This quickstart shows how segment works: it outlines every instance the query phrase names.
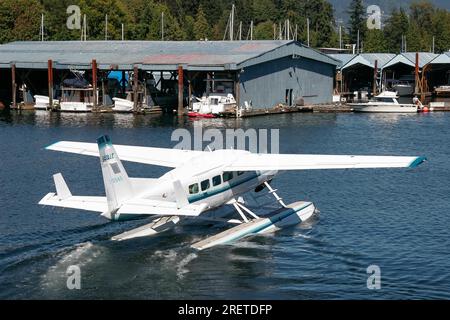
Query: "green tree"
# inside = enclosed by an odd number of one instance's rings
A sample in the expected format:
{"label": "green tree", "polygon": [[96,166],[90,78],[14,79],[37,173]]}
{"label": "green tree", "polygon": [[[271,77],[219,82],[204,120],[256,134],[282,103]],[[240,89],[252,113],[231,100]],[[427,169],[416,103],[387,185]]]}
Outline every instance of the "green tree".
{"label": "green tree", "polygon": [[307,2],[305,7],[305,11],[307,15],[311,20],[311,45],[314,47],[324,47],[333,46],[337,44],[333,42],[333,37],[335,32],[334,27],[334,21],[333,8],[330,3],[324,0],[311,0]]}
{"label": "green tree", "polygon": [[408,34],[409,26],[409,19],[404,9],[401,8],[400,10],[394,9],[389,17],[386,22],[384,29],[384,36],[386,44],[386,48],[389,52],[398,53],[401,51],[402,36],[406,36]]}
{"label": "green tree", "polygon": [[0,3],[0,43],[9,42],[19,40],[38,40],[40,27],[41,15],[43,12],[43,6],[36,0],[2,0]]}
{"label": "green tree", "polygon": [[253,1],[253,6],[254,20],[255,24],[258,24],[262,22],[266,22],[274,18],[274,17],[277,18],[278,13],[276,8],[272,0],[257,0]]}
{"label": "green tree", "polygon": [[356,45],[358,41],[358,31],[360,36],[359,41],[364,41],[367,30],[367,24],[365,8],[362,0],[352,0],[348,12],[350,16],[349,25],[349,31],[350,41]]}
{"label": "green tree", "polygon": [[450,13],[446,10],[440,9],[436,11],[436,12],[433,18],[433,34],[435,37],[435,52],[439,53],[450,50]]}
{"label": "green tree", "polygon": [[85,0],[80,0],[79,4],[82,11],[82,15],[86,15],[88,30],[88,40],[105,40],[106,24],[106,15],[108,15],[108,39],[113,40],[119,40],[121,37],[121,24],[123,23],[129,26],[131,19],[129,16],[126,6],[121,2],[117,0],[97,0],[93,1]]}
{"label": "green tree", "polygon": [[386,44],[383,32],[382,30],[374,29],[372,30],[368,30],[364,44],[364,52],[369,53],[373,53],[386,52]]}
{"label": "green tree", "polygon": [[254,39],[261,40],[273,40],[273,22],[269,21],[265,21],[267,22],[262,22],[257,25],[256,26],[254,30]]}
{"label": "green tree", "polygon": [[202,6],[200,6],[197,13],[193,27],[193,31],[195,40],[206,39],[210,38],[209,37],[210,31],[210,27],[204,13]]}

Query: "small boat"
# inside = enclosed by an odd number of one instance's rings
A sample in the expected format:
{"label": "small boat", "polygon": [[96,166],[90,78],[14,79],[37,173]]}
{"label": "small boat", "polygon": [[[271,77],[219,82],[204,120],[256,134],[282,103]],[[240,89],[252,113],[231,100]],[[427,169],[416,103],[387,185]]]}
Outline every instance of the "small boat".
{"label": "small boat", "polygon": [[[67,79],[63,81],[63,85],[61,88],[61,98],[59,111],[63,112],[92,112],[94,105],[94,89],[92,85],[88,81],[78,76],[73,79]],[[96,96],[96,105],[98,105],[99,99],[99,89],[97,89]]]}
{"label": "small boat", "polygon": [[198,112],[196,112],[190,111],[192,112],[188,112],[188,117],[195,118],[217,118],[217,115],[215,115],[211,113],[207,114],[203,114]]}
{"label": "small boat", "polygon": [[443,85],[440,86],[435,88],[435,94],[439,96],[450,97],[450,71],[448,71],[447,74],[447,84]]}
{"label": "small boat", "polygon": [[410,82],[406,81],[399,81],[399,82],[393,85],[393,89],[397,92],[398,92],[398,95],[402,97],[407,96],[412,96],[414,93],[414,84]]}
{"label": "small boat", "polygon": [[440,86],[435,89],[436,94],[439,96],[450,96],[450,85],[446,86]]}
{"label": "small boat", "polygon": [[113,98],[114,104],[114,106],[112,110],[115,112],[124,113],[128,113],[133,112],[134,106],[134,102],[126,99],[117,98]]}
{"label": "small boat", "polygon": [[226,112],[230,110],[236,110],[237,102],[232,94],[224,95],[226,94],[212,94],[207,97],[205,96],[200,99],[196,98],[197,102],[193,103],[192,110],[187,114],[192,117],[215,118]]}
{"label": "small boat", "polygon": [[403,75],[405,76],[401,76],[398,80],[393,80],[392,83],[392,91],[396,91],[400,97],[411,96],[415,95],[414,94],[415,88],[415,76],[413,75]]}
{"label": "small boat", "polygon": [[[50,100],[48,96],[36,95],[34,97],[35,100],[34,109],[39,110],[49,110],[50,108]],[[54,98],[53,103],[53,107],[55,107],[59,105],[59,100],[55,100]]]}
{"label": "small boat", "polygon": [[397,92],[388,91],[384,91],[373,99],[366,103],[350,103],[349,106],[352,107],[354,112],[359,112],[382,113],[415,113],[419,112],[420,103],[412,104],[400,104],[398,101],[398,96]]}

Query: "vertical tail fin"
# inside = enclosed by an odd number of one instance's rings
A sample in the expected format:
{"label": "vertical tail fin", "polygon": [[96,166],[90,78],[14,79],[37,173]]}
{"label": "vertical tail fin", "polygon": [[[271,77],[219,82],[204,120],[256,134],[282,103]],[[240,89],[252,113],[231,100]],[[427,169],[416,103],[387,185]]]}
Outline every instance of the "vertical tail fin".
{"label": "vertical tail fin", "polygon": [[109,136],[102,136],[97,141],[99,150],[101,165],[109,211],[106,215],[110,215],[110,219],[114,214],[122,205],[126,201],[132,198],[133,194],[132,185],[128,176],[113,146]]}

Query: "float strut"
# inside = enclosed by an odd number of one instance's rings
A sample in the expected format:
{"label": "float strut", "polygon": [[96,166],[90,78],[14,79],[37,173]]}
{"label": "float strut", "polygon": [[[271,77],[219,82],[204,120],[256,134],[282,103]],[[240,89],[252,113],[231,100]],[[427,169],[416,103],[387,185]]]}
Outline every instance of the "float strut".
{"label": "float strut", "polygon": [[278,190],[273,189],[268,182],[263,183],[265,184],[265,185],[268,189],[270,194],[271,194],[275,197],[276,201],[280,203],[282,206],[282,207],[286,208],[287,207],[285,203],[284,203],[282,198],[278,196],[278,194],[276,193]]}

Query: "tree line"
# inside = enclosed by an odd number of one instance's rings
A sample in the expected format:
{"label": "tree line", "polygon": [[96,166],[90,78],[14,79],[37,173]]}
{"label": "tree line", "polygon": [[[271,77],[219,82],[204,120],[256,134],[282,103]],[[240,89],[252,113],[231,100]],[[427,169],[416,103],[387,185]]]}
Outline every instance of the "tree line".
{"label": "tree line", "polygon": [[412,3],[409,8],[394,9],[383,23],[381,30],[368,30],[367,25],[367,12],[363,0],[353,0],[348,9],[350,19],[346,25],[341,26],[336,23],[333,6],[326,0],[148,0],[0,0],[0,43],[22,40],[40,40],[41,17],[44,13],[44,37],[45,41],[68,40],[80,40],[82,31],[69,29],[66,25],[68,17],[67,8],[72,4],[80,7],[82,15],[87,17],[87,40],[105,40],[106,28],[105,16],[108,15],[108,40],[121,40],[122,34],[126,40],[161,40],[164,35],[164,40],[223,40],[228,26],[232,3],[236,8],[234,31],[234,39],[249,40],[251,20],[254,23],[253,39],[268,40],[285,36],[286,20],[289,20],[291,40],[296,36],[299,41],[306,42],[309,28],[309,38],[311,47],[339,47],[341,38],[343,44],[355,44],[359,38],[359,48],[364,52],[399,52],[406,47],[408,51],[430,51],[434,40],[434,48],[437,53],[450,50],[450,14],[447,10],[437,8],[427,1],[423,0]]}

